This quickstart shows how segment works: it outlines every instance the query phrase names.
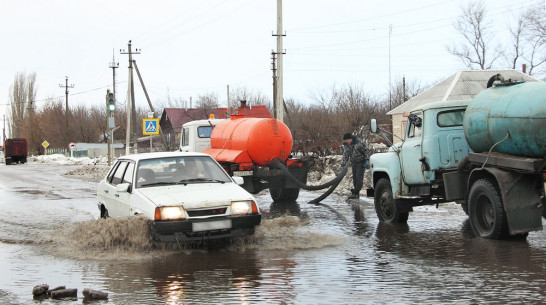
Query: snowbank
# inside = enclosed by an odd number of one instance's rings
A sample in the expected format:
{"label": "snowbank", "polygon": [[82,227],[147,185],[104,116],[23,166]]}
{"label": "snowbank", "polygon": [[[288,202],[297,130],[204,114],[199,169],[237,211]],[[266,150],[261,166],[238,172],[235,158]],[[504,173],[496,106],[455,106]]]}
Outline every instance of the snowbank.
{"label": "snowbank", "polygon": [[107,162],[106,158],[102,157],[96,158],[83,157],[77,158],[67,157],[63,155],[59,154],[54,154],[50,155],[44,155],[34,156],[28,157],[27,161],[30,162],[45,164],[70,165],[95,165],[101,163],[105,163]]}

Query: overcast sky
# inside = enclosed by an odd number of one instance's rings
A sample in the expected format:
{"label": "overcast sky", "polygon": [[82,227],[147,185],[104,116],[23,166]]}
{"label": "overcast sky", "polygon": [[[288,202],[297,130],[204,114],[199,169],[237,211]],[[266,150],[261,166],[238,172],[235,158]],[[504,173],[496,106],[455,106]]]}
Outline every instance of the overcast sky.
{"label": "overcast sky", "polygon": [[[47,98],[64,97],[65,76],[74,87],[70,89],[69,104],[104,105],[105,92],[112,86],[112,70],[109,66],[113,59],[120,64],[117,73],[117,100],[124,104],[127,95],[128,55],[120,54],[120,49],[127,50],[129,39],[141,53],[134,56],[154,104],[172,98],[188,100],[209,92],[217,93],[221,106],[226,106],[226,86],[245,88],[272,97],[271,51],[276,48],[276,39],[272,35],[276,30],[277,0],[160,0],[156,1],[126,0],[105,1],[49,0],[1,0],[0,15],[2,46],[0,61],[0,115],[5,114],[9,103],[9,88],[17,72],[37,73],[37,107],[42,106]],[[378,1],[350,0],[291,0],[283,2],[283,30],[286,34],[284,41],[284,97],[310,104],[312,95],[336,85],[358,84],[377,97],[386,96],[389,83],[389,69],[392,81],[405,76],[408,82],[431,83],[447,77],[466,67],[446,50],[446,46],[462,40],[452,27],[455,20],[461,13],[461,6],[468,2],[459,0],[400,0]],[[544,0],[485,0],[486,10],[494,22],[498,37],[508,36],[507,25],[514,17],[530,7],[544,7]],[[138,82],[135,89],[137,106],[147,105]]]}

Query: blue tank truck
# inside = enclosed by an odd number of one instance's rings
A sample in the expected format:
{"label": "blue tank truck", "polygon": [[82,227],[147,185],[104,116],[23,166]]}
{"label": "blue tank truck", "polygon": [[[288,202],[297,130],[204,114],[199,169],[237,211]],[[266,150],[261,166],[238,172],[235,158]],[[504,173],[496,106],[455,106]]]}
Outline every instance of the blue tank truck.
{"label": "blue tank truck", "polygon": [[[394,223],[405,223],[414,206],[429,205],[455,201],[460,204],[469,217],[470,226],[476,236],[490,239],[525,238],[530,231],[542,230],[542,217],[545,217],[546,159],[546,82],[534,82],[506,81],[499,75],[495,75],[489,81],[486,89],[469,101],[436,102],[417,107],[408,115],[404,141],[391,146],[388,152],[373,154],[370,159],[372,186],[368,191],[368,196],[373,196],[376,213],[380,221]],[[371,132],[378,132],[376,121],[371,119]]]}

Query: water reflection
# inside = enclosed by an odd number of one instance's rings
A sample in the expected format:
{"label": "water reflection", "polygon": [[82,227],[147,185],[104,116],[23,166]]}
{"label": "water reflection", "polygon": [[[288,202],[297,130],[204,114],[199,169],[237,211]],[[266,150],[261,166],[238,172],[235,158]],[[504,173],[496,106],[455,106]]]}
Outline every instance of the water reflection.
{"label": "water reflection", "polygon": [[[431,281],[443,282],[444,287],[441,293],[448,294],[454,300],[469,302],[498,301],[498,295],[504,295],[506,303],[513,302],[533,302],[539,300],[546,289],[546,254],[544,249],[533,247],[526,241],[503,241],[483,239],[473,237],[467,220],[462,223],[460,231],[440,230],[431,229],[425,232],[412,232],[409,225],[378,223],[375,233],[375,245],[379,254],[390,267],[385,268],[381,271],[389,270],[391,276],[399,277],[398,272],[406,273],[411,278],[411,284],[420,287],[428,287]],[[517,295],[507,296],[507,291],[514,291]],[[406,264],[411,261],[411,265]]]}
{"label": "water reflection", "polygon": [[271,203],[269,211],[269,215],[271,218],[275,218],[288,215],[293,216],[297,216],[301,218],[302,214],[301,209],[299,203],[295,201],[290,201],[292,202],[275,202]]}
{"label": "water reflection", "polygon": [[350,202],[352,211],[354,212],[354,223],[355,229],[354,231],[355,235],[368,237],[373,234],[373,227],[368,220],[365,213],[365,209],[363,205],[359,201],[355,201],[351,200]]}
{"label": "water reflection", "polygon": [[254,252],[249,250],[243,253],[220,251],[199,251],[189,254],[180,253],[163,257],[153,258],[145,261],[128,263],[119,262],[103,264],[101,268],[109,290],[115,293],[114,295],[125,301],[129,300],[133,303],[145,304],[156,303],[158,299],[167,304],[180,304],[188,302],[222,303],[228,300],[243,303],[251,301],[253,297],[250,292],[260,285],[261,271]]}

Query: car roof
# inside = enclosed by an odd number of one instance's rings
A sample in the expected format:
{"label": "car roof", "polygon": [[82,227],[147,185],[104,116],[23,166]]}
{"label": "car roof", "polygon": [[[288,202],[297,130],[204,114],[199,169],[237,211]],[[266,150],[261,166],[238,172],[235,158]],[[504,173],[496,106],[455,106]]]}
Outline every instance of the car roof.
{"label": "car roof", "polygon": [[149,159],[165,158],[174,157],[178,157],[203,156],[210,157],[210,155],[204,153],[194,152],[180,152],[176,151],[178,152],[162,152],[142,153],[138,154],[126,155],[119,157],[118,159],[130,160],[137,161]]}
{"label": "car roof", "polygon": [[449,100],[451,101],[442,101],[427,103],[416,107],[411,111],[419,111],[417,110],[425,111],[431,109],[448,108],[452,108],[465,107],[469,105],[472,101],[473,100],[459,100],[455,101]]}
{"label": "car roof", "polygon": [[182,127],[186,127],[195,125],[202,126],[211,126],[209,125],[215,126],[222,121],[226,120],[224,119],[206,119],[202,120],[196,120],[184,123],[182,126]]}

